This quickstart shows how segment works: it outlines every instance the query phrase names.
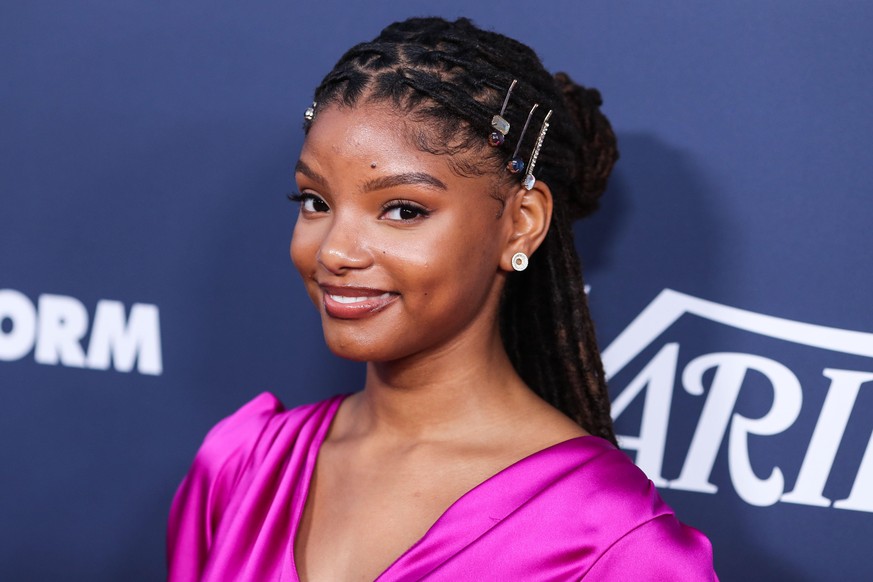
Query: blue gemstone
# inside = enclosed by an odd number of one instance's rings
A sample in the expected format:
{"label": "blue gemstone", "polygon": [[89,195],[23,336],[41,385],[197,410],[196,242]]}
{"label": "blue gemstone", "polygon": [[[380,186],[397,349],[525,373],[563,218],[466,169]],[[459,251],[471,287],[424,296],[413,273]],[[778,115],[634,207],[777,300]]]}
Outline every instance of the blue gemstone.
{"label": "blue gemstone", "polygon": [[515,174],[520,173],[524,169],[525,165],[524,161],[520,157],[515,157],[507,163],[507,168],[511,173]]}

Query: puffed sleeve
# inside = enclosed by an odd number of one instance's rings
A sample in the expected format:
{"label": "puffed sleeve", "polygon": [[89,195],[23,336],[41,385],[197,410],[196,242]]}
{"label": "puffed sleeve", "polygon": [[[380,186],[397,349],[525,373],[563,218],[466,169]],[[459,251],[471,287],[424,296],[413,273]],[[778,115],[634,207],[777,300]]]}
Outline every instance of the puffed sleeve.
{"label": "puffed sleeve", "polygon": [[702,533],[679,522],[673,514],[664,514],[650,520],[630,531],[610,547],[584,576],[584,580],[595,580],[599,582],[614,582],[632,580],[636,582],[673,581],[694,582],[717,582],[717,577],[713,568],[712,549],[710,542]]}
{"label": "puffed sleeve", "polygon": [[233,492],[261,435],[271,419],[285,409],[272,394],[263,393],[246,404],[235,413],[221,421],[208,433],[196,455],[189,471],[177,491],[169,513],[167,539],[168,580],[199,580],[206,563],[214,535]]}

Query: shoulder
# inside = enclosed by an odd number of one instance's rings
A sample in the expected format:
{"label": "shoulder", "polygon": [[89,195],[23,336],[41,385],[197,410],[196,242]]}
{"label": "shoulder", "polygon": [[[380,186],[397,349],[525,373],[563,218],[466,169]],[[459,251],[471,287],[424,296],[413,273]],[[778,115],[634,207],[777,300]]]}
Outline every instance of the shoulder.
{"label": "shoulder", "polygon": [[260,481],[269,484],[278,482],[277,477],[289,463],[302,463],[309,458],[313,445],[326,431],[332,416],[342,399],[337,397],[287,410],[275,396],[264,392],[215,425],[207,434],[173,500],[168,520],[167,541],[169,580],[200,580],[221,527],[226,529],[236,516],[245,521],[252,510],[239,510],[250,487],[259,495],[270,497],[269,490],[252,485]]}
{"label": "shoulder", "polygon": [[220,421],[208,432],[194,459],[194,466],[214,476],[219,472],[227,472],[229,465],[235,465],[237,469],[255,460],[252,456],[264,456],[280,436],[282,441],[295,440],[297,436],[308,428],[318,430],[342,398],[335,397],[319,402],[288,409],[272,393],[264,392],[243,405],[236,411]]}
{"label": "shoulder", "polygon": [[243,405],[237,410],[217,423],[205,436],[201,451],[208,453],[223,451],[225,455],[229,450],[243,448],[256,442],[265,431],[274,430],[290,422],[303,422],[320,410],[330,406],[335,398],[316,403],[302,405],[288,410],[277,397],[265,391]]}
{"label": "shoulder", "polygon": [[633,464],[627,455],[606,441],[596,437],[585,437],[572,442],[565,452],[573,469],[567,473],[563,492],[556,502],[562,505],[568,515],[574,515],[580,535],[589,538],[579,542],[590,543],[592,537],[598,540],[598,547],[585,567],[584,576],[596,580],[630,579],[637,580],[716,580],[712,563],[712,549],[708,539],[699,531],[680,522],[672,509],[660,496],[653,484],[641,470]]}
{"label": "shoulder", "polygon": [[285,407],[274,395],[264,392],[245,404],[236,411],[218,422],[206,435],[195,460],[207,464],[211,464],[217,461],[219,457],[226,457],[233,451],[239,451],[243,449],[249,449],[252,444],[257,441],[260,435],[275,417],[285,412]]}
{"label": "shoulder", "polygon": [[173,511],[183,504],[182,499],[188,504],[196,500],[207,502],[211,511],[221,513],[240,484],[258,472],[272,468],[279,471],[284,457],[294,451],[305,455],[314,441],[324,433],[342,397],[334,397],[324,401],[288,409],[272,394],[262,393],[219,422],[209,431],[195,456],[190,469],[176,494]]}
{"label": "shoulder", "polygon": [[610,512],[611,520],[619,530],[632,528],[647,520],[672,511],[660,498],[653,484],[648,478],[630,459],[626,454],[607,441],[598,437],[586,437],[572,441],[575,446],[567,450],[571,462],[576,459],[573,471],[568,474],[568,479],[575,486],[584,491],[589,502]]}
{"label": "shoulder", "polygon": [[602,553],[585,575],[592,580],[634,580],[638,581],[679,580],[709,582],[718,581],[713,566],[712,547],[708,539],[699,531],[680,522],[672,513],[660,515],[647,521],[620,537]]}

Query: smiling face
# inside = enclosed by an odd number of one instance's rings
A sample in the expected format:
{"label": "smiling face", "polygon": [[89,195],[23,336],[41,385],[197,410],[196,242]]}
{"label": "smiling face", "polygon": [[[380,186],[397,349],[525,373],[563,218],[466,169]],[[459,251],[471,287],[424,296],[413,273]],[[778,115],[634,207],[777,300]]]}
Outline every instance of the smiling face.
{"label": "smiling face", "polygon": [[452,171],[448,156],[426,153],[413,145],[403,119],[385,105],[364,103],[353,108],[334,105],[320,111],[307,136],[295,174],[302,204],[291,244],[291,257],[321,315],[326,343],[335,354],[354,360],[385,362],[469,344],[472,338],[492,338],[497,332],[496,316],[505,272],[499,268],[513,234],[513,224],[493,195],[495,176],[463,177]]}

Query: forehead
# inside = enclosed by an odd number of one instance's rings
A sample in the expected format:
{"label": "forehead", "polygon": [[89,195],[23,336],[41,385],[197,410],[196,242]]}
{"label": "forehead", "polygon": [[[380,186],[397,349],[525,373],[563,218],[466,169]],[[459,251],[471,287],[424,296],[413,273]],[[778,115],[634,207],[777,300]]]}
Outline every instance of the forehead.
{"label": "forehead", "polygon": [[356,160],[361,163],[376,164],[380,166],[420,164],[432,172],[449,172],[459,177],[494,178],[494,171],[488,157],[490,153],[485,136],[479,144],[463,131],[444,131],[436,125],[438,120],[419,120],[415,112],[408,113],[384,102],[369,102],[363,100],[351,107],[333,103],[319,111],[309,130],[300,158],[306,163],[315,158],[324,163]]}
{"label": "forehead", "polygon": [[320,157],[353,159],[360,157],[370,157],[378,153],[384,158],[402,156],[411,156],[424,159],[427,154],[414,146],[414,133],[409,126],[410,122],[401,114],[382,104],[366,104],[350,107],[333,104],[319,111],[312,124],[304,142],[303,153]]}

